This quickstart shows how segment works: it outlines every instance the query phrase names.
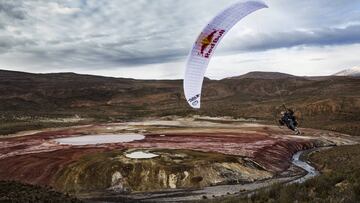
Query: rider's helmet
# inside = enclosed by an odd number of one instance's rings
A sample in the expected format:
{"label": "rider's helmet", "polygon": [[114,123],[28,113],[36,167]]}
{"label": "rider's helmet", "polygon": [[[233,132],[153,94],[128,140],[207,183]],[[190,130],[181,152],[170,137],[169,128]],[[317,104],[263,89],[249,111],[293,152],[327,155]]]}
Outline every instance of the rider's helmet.
{"label": "rider's helmet", "polygon": [[294,115],[294,111],[291,109],[287,109],[290,115]]}

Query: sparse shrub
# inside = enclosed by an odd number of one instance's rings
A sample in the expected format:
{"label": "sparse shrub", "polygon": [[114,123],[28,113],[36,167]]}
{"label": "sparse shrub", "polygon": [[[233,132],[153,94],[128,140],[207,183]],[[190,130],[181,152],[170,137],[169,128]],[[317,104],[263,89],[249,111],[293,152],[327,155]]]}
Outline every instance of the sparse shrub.
{"label": "sparse shrub", "polygon": [[54,191],[52,188],[47,187],[43,187],[26,184],[21,183],[13,181],[0,181],[0,202],[17,202],[21,203],[30,202],[49,202],[74,203],[78,203],[82,202],[82,201],[71,196]]}

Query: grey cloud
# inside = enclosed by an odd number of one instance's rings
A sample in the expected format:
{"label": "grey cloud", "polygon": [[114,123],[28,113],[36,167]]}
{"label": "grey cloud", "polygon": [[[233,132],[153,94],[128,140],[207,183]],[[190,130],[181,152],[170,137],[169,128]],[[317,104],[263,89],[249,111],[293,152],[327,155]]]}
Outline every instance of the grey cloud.
{"label": "grey cloud", "polygon": [[[8,1],[0,0],[0,13],[10,20],[0,20],[0,26],[5,23],[20,30],[21,35],[15,37],[12,32],[5,30],[0,31],[0,52],[5,53],[16,52],[16,56],[20,61],[22,56],[33,63],[46,67],[56,64],[60,67],[75,68],[88,68],[88,69],[136,66],[140,66],[146,64],[161,63],[184,60],[193,42],[203,26],[209,21],[214,14],[233,1],[229,0],[218,1],[200,0],[196,1],[178,0],[158,0],[153,2],[148,0],[90,1],[83,0],[75,1],[66,1],[60,0],[54,1],[62,8],[79,8],[78,12],[66,14],[53,13],[48,1],[33,1],[29,0],[17,1]],[[330,2],[326,0],[312,1],[294,1],[289,4],[289,0],[268,0],[270,8],[263,12],[264,16],[253,16],[246,20],[253,20],[264,26],[267,33],[257,33],[250,35],[243,35],[223,45],[217,53],[228,51],[258,51],[299,46],[319,46],[360,43],[360,26],[353,26],[342,29],[332,27],[340,23],[356,20],[360,16],[359,12],[347,12],[354,8],[342,1],[336,0]],[[256,31],[256,23],[247,23],[243,21],[240,26],[249,27]],[[284,26],[274,25],[275,19],[280,24],[284,22]],[[308,31],[298,31],[293,28],[298,27]],[[284,27],[288,28],[289,32],[283,32]],[[322,25],[314,28],[318,21]],[[338,9],[340,12],[330,12]],[[236,29],[231,32],[236,34]],[[24,65],[28,64],[27,60]]]}
{"label": "grey cloud", "polygon": [[342,29],[338,28],[331,28],[319,29],[304,31],[280,32],[268,34],[264,33],[260,33],[255,35],[249,36],[245,36],[237,40],[241,42],[230,47],[227,47],[227,50],[257,51],[262,51],[281,48],[289,48],[299,46],[317,46],[336,45],[353,44],[360,43],[360,26],[351,26]]}
{"label": "grey cloud", "polygon": [[21,20],[25,19],[26,13],[21,9],[20,4],[16,4],[15,1],[8,1],[6,2],[0,2],[0,13],[5,15],[9,17],[9,18],[13,18],[16,19]]}
{"label": "grey cloud", "polygon": [[32,55],[36,61],[40,61],[47,60],[63,64],[63,66],[71,66],[76,65],[76,67],[85,67],[90,69],[94,68],[98,68],[99,65],[112,66],[134,66],[148,64],[162,63],[181,60],[187,50],[173,50],[175,49],[153,52],[142,52],[138,50],[134,50],[111,48],[119,45],[115,44],[100,48],[93,44],[84,44],[82,45],[75,45],[64,48],[52,47],[54,48],[45,47],[29,48],[23,51],[28,55]]}
{"label": "grey cloud", "polygon": [[11,52],[15,49],[20,47],[21,48],[25,46],[33,46],[37,43],[29,39],[21,38],[17,38],[13,36],[3,35],[4,36],[0,36],[0,54]]}

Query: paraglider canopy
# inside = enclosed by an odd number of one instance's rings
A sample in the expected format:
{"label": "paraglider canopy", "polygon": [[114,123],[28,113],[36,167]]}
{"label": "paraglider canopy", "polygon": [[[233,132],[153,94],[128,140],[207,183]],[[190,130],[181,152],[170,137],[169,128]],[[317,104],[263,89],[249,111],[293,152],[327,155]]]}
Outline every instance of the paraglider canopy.
{"label": "paraglider canopy", "polygon": [[257,10],[268,7],[265,3],[256,1],[248,1],[246,2],[239,2],[232,5],[213,18],[210,22],[203,30],[195,42],[187,60],[185,75],[183,83],[185,97],[190,106],[197,109],[200,108],[201,91],[204,77],[208,64],[217,46],[221,40],[232,27],[244,17]]}

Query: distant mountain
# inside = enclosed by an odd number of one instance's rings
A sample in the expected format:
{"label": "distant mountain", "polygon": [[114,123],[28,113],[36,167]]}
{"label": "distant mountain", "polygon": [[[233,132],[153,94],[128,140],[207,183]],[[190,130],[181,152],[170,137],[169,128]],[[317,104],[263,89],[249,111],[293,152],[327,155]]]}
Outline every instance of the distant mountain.
{"label": "distant mountain", "polygon": [[355,66],[355,67],[341,71],[333,75],[338,76],[345,76],[360,77],[360,66]]}
{"label": "distant mountain", "polygon": [[239,76],[231,77],[226,79],[229,79],[264,79],[278,79],[293,78],[298,77],[293,75],[277,72],[264,72],[256,71],[254,72],[250,72],[246,74]]}
{"label": "distant mountain", "polygon": [[202,94],[202,109],[195,111],[189,107],[183,95],[182,80],[142,80],[85,75],[72,73],[36,74],[0,70],[0,135],[2,123],[7,119],[27,117],[65,117],[77,115],[83,118],[92,118],[103,121],[112,120],[112,121],[136,119],[146,117],[153,117],[174,115],[185,116],[191,115],[220,116],[230,116],[266,120],[273,123],[277,119],[276,108],[284,103],[298,112],[301,120],[301,126],[335,130],[360,136],[360,77],[344,77],[324,76],[320,78],[299,77],[282,73],[266,72],[252,72],[241,76],[219,80],[205,79]]}

